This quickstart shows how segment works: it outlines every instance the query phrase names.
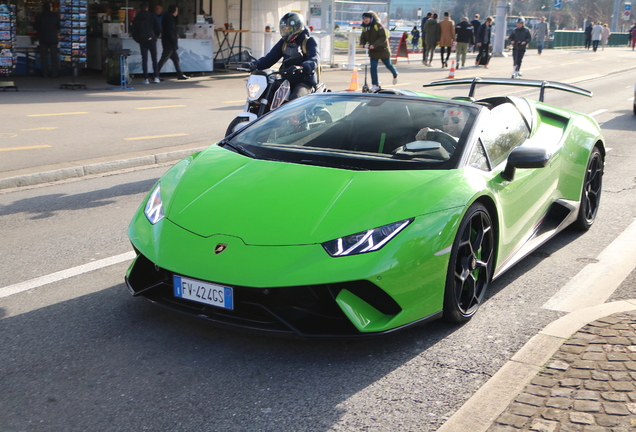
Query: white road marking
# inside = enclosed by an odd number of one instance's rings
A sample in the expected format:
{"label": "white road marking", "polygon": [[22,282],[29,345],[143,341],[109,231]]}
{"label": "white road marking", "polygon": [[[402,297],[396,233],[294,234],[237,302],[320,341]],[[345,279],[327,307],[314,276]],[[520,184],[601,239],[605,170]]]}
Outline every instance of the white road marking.
{"label": "white road marking", "polygon": [[76,276],[133,259],[136,255],[133,251],[125,253],[64,270],[34,279],[0,288],[0,298],[6,297],[36,288]]}
{"label": "white road marking", "polygon": [[634,97],[632,97],[627,100],[629,101],[633,101],[634,99]]}
{"label": "white road marking", "polygon": [[588,115],[593,117],[597,115],[605,112],[609,110],[606,109],[600,109],[602,110],[598,110]]}
{"label": "white road marking", "polygon": [[608,246],[597,257],[598,262],[587,265],[541,307],[545,309],[570,312],[604,303],[636,266],[636,220]]}

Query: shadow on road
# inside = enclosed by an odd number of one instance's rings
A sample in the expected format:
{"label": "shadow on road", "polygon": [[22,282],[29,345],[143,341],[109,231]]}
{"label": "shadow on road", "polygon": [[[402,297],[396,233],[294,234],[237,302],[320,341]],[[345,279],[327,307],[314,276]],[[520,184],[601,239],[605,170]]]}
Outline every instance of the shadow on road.
{"label": "shadow on road", "polygon": [[392,372],[446,337],[458,327],[439,322],[405,331],[393,336],[369,340],[299,340],[271,338],[218,330],[205,324],[164,311],[142,299],[132,299],[122,284],[104,290],[5,319],[0,322],[0,362],[4,370],[0,379],[3,390],[0,400],[5,414],[0,422],[0,430],[54,430],[75,431],[98,430],[175,430],[238,431],[327,430],[341,417],[343,401]]}
{"label": "shadow on road", "polygon": [[52,194],[23,199],[15,201],[9,205],[0,205],[0,216],[14,214],[25,213],[31,219],[41,219],[55,216],[57,212],[67,210],[79,210],[110,205],[114,202],[113,198],[129,195],[133,195],[141,193],[148,192],[159,178],[157,178],[113,186],[109,188],[97,190],[85,193],[69,195],[61,194]]}

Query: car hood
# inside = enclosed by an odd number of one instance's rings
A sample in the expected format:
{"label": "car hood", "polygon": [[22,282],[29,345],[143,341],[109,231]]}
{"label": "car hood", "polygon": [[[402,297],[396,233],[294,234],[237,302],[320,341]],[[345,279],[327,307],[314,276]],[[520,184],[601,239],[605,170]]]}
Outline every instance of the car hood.
{"label": "car hood", "polygon": [[473,194],[465,182],[456,180],[458,170],[444,171],[423,170],[385,171],[354,171],[273,161],[255,160],[213,145],[196,158],[193,163],[182,175],[167,208],[167,218],[181,227],[198,235],[207,237],[218,234],[239,237],[248,245],[292,245],[315,244],[427,213],[464,205]]}

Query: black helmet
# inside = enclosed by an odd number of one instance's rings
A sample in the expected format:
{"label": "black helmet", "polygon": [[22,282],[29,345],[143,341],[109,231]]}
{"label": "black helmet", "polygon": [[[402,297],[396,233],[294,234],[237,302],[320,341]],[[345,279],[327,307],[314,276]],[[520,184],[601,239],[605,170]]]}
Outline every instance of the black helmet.
{"label": "black helmet", "polygon": [[293,12],[289,12],[284,15],[281,19],[279,25],[281,36],[285,41],[289,41],[290,37],[303,31],[305,27],[304,17],[301,14]]}

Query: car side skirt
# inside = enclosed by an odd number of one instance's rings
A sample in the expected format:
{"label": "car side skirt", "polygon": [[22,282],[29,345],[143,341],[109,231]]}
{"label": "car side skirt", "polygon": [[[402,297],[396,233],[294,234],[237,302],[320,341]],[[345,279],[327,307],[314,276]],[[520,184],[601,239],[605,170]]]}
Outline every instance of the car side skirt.
{"label": "car side skirt", "polygon": [[493,275],[493,280],[499,277],[514,265],[557,234],[570,225],[577,219],[580,202],[561,199],[555,201],[536,225],[531,230],[527,235],[525,240],[504,259],[501,261]]}

